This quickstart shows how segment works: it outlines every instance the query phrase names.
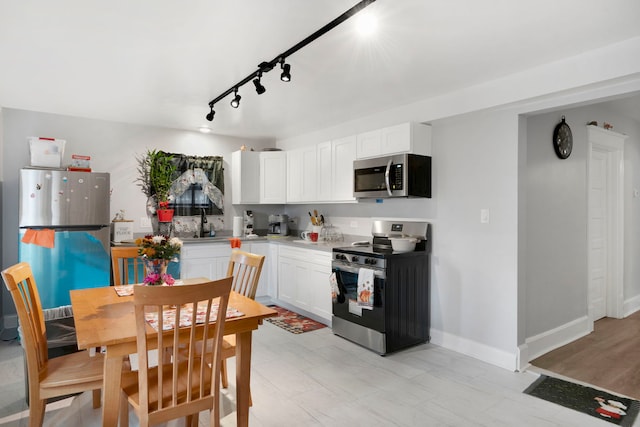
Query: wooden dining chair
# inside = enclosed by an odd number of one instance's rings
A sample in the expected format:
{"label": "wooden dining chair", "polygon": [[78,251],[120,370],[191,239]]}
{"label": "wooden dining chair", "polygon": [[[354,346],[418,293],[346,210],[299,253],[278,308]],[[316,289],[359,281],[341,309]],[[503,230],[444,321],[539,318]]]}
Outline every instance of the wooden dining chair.
{"label": "wooden dining chair", "polygon": [[93,390],[93,408],[100,408],[101,391],[103,380],[104,357],[100,354],[90,357],[88,351],[81,351],[49,359],[44,318],[38,291],[30,265],[24,261],[1,271],[4,282],[13,299],[22,331],[22,344],[26,357],[29,398],[29,426],[42,426],[47,399]]}
{"label": "wooden dining chair", "polygon": [[113,278],[114,285],[119,286],[134,283],[142,283],[146,274],[145,271],[144,264],[140,258],[137,246],[130,247],[126,247],[112,247],[111,251]]}
{"label": "wooden dining chair", "polygon": [[[258,284],[265,258],[265,256],[250,253],[238,250],[234,250],[231,254],[228,266],[227,276],[233,276],[232,290],[254,300]],[[228,335],[224,337],[222,355],[221,379],[223,388],[228,388],[228,381],[226,359],[235,356],[236,346],[236,335]]]}
{"label": "wooden dining chair", "polygon": [[[219,426],[221,350],[226,314],[232,282],[232,277],[198,284],[175,286],[135,286],[133,306],[135,311],[137,352],[139,356],[139,370],[122,373],[122,395],[120,407],[120,426],[128,426],[128,414],[129,404],[134,409],[142,427],[184,417],[188,426],[198,426],[198,412],[209,409],[211,425]],[[148,350],[158,348],[161,353],[169,356],[169,363],[161,363],[153,367],[149,366]],[[204,319],[208,319],[212,313],[217,313],[216,322],[198,322],[197,313],[204,313]],[[167,305],[174,309],[173,323],[166,311]],[[159,331],[153,331],[148,318],[157,319],[155,324]],[[185,325],[181,327],[179,319],[186,319]],[[179,337],[183,338],[183,346],[179,342]]]}

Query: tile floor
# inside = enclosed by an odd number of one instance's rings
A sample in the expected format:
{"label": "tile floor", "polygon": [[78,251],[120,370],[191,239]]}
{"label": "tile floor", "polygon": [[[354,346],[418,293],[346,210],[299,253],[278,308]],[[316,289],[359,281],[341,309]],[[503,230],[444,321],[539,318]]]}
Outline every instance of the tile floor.
{"label": "tile floor", "polygon": [[[430,344],[423,345],[387,356],[382,357],[334,335],[328,327],[296,336],[266,322],[254,335],[252,385],[253,406],[250,411],[251,427],[281,426],[368,426],[585,426],[604,427],[612,424],[521,393],[538,375],[532,372],[514,373]],[[28,426],[27,407],[24,401],[23,365],[22,350],[17,342],[0,343],[0,426]],[[102,425],[100,411],[91,408],[90,392],[76,397],[49,404],[44,426],[89,427]],[[223,426],[235,426],[234,391],[231,385],[222,398]],[[208,416],[200,417],[200,426],[208,425]],[[168,423],[171,427],[184,425],[181,420]],[[132,414],[130,425],[137,426],[137,421]]]}

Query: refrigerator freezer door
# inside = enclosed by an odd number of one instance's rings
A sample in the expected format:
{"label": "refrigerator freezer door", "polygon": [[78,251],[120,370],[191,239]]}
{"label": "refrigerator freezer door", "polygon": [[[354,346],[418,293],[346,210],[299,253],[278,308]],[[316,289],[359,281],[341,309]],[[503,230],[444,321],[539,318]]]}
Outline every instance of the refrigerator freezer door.
{"label": "refrigerator freezer door", "polygon": [[20,194],[19,227],[24,228],[48,227],[53,228],[71,226],[78,228],[85,226],[106,225],[110,223],[109,215],[110,189],[110,177],[108,173],[95,173],[60,170],[22,169],[20,177]]}
{"label": "refrigerator freezer door", "polygon": [[26,261],[31,265],[43,308],[47,309],[71,304],[69,290],[106,286],[110,286],[110,247],[109,243],[110,231],[108,226],[95,231],[55,231],[55,247],[51,249],[31,244],[21,243],[25,230],[20,230],[19,257],[21,261]]}

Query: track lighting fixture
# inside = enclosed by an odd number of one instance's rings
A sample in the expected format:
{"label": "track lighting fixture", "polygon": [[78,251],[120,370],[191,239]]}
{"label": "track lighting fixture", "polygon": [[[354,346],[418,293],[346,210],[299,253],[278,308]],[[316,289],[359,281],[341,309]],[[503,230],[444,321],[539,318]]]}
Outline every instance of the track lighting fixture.
{"label": "track lighting fixture", "polygon": [[290,69],[290,64],[286,64],[284,58],[282,58],[280,62],[282,71],[280,78],[282,82],[288,82],[291,80]]}
{"label": "track lighting fixture", "polygon": [[262,72],[259,72],[257,78],[253,80],[257,94],[259,95],[263,94],[266,90],[266,89],[261,83]]}
{"label": "track lighting fixture", "polygon": [[209,102],[211,112],[206,116],[207,120],[212,121],[215,114],[213,109],[213,105],[227,96],[233,93],[234,97],[230,104],[234,108],[238,108],[241,97],[238,93],[238,88],[251,81],[255,84],[256,91],[259,95],[264,93],[266,89],[261,82],[262,75],[270,71],[280,62],[282,72],[280,76],[281,81],[288,82],[291,80],[290,70],[291,66],[285,62],[286,58],[305,46],[331,30],[377,0],[361,0],[361,1],[327,24],[289,49],[268,62],[263,62],[258,65],[258,69],[247,76]]}
{"label": "track lighting fixture", "polygon": [[206,118],[208,121],[212,121],[215,115],[215,112],[213,108],[213,104],[211,105],[210,106],[210,114],[209,112],[206,116]]}
{"label": "track lighting fixture", "polygon": [[230,105],[234,108],[238,108],[240,103],[241,97],[238,93],[238,89],[237,86],[234,90],[234,93],[235,95],[233,99],[230,103]]}

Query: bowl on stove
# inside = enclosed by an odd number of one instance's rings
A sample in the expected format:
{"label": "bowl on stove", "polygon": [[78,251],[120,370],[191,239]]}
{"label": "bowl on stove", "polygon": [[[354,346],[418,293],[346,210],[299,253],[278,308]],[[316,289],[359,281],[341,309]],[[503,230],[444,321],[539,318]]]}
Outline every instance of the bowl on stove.
{"label": "bowl on stove", "polygon": [[403,237],[402,238],[398,237],[399,238],[388,238],[391,242],[392,248],[394,252],[410,252],[415,250],[416,242],[417,244],[417,238]]}

